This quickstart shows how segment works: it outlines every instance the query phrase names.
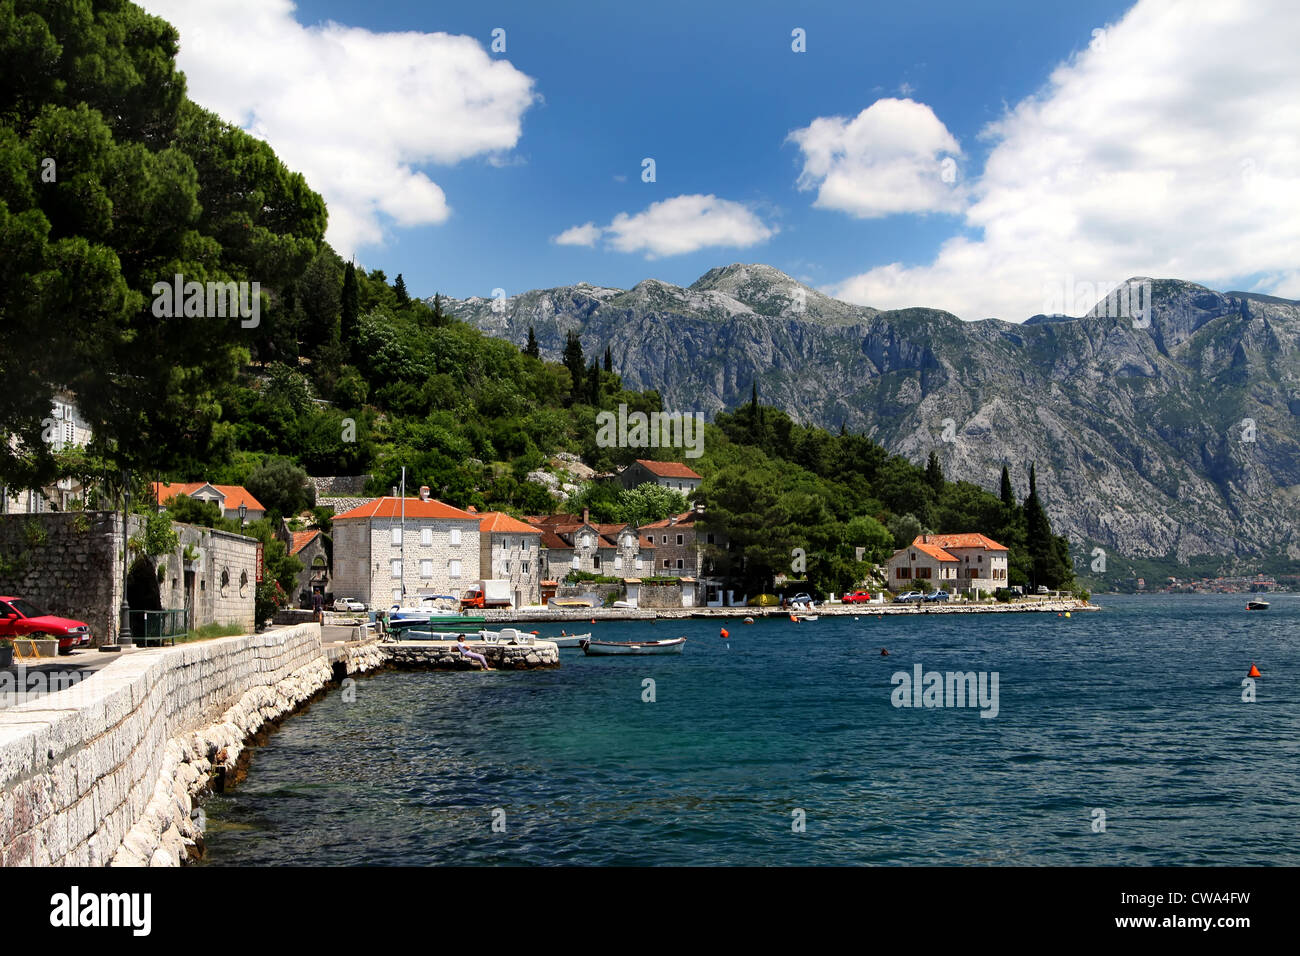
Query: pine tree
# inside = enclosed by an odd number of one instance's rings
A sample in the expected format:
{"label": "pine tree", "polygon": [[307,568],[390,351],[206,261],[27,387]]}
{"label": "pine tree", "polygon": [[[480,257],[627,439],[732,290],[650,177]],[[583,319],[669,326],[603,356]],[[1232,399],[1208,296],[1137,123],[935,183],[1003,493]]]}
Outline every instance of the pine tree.
{"label": "pine tree", "polygon": [[355,357],[359,335],[359,318],[358,287],[354,262],[349,262],[345,267],[341,299],[341,316],[340,327],[342,344],[349,355]]}
{"label": "pine tree", "polygon": [[587,389],[588,400],[591,405],[599,407],[601,394],[600,379],[600,368],[594,357],[588,370]]}
{"label": "pine tree", "polygon": [[399,306],[404,307],[410,305],[410,300],[404,280],[403,276],[400,272],[396,278],[394,288]]}
{"label": "pine tree", "polygon": [[612,372],[612,355],[611,348],[607,345],[604,355],[604,372]]}
{"label": "pine tree", "polygon": [[527,343],[523,351],[524,354],[533,358],[540,358],[539,348],[535,334],[534,328],[530,325],[528,331],[528,336]]}
{"label": "pine tree", "polygon": [[440,293],[435,293],[433,308],[433,316],[432,320],[434,328],[442,327],[448,324],[449,320],[444,314],[441,307]]}

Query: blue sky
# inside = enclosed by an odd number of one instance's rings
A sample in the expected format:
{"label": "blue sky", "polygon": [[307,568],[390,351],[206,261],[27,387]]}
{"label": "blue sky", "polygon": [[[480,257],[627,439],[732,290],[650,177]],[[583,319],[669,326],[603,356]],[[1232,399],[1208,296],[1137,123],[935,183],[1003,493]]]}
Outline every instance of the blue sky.
{"label": "blue sky", "polygon": [[[1294,49],[1296,14],[1222,2],[1228,18],[1200,29],[1176,26],[1188,13],[1164,2],[874,4],[814,3],[363,3],[343,0],[225,0],[222,20],[202,3],[148,0],[143,5],[178,24],[192,97],[269,141],[331,204],[331,242],[367,266],[403,274],[412,294],[486,295],[582,282],[626,288],[649,276],[684,285],[714,266],[737,261],[767,263],[839,297],[881,307],[935,304],[970,319],[995,314],[1015,321],[1041,310],[1046,290],[1144,275],[1166,275],[1287,295],[1300,295],[1294,228],[1231,254],[1186,237],[1189,217],[1230,202],[1240,210],[1215,226],[1238,230],[1248,214],[1241,191],[1268,186],[1259,210],[1296,203],[1294,141],[1279,150],[1248,134],[1265,119],[1252,110],[1188,134],[1187,104],[1215,97],[1278,105],[1297,92],[1284,50]],[[248,60],[271,60],[244,67],[214,53],[240,4],[259,4],[240,25]],[[1189,136],[1188,155],[1207,135],[1249,145],[1232,155],[1168,162],[1177,135]],[[1196,61],[1233,54],[1236,45],[1264,64],[1227,83]],[[1133,96],[1159,69],[1176,82],[1157,97]],[[588,223],[587,245],[561,244],[557,236]],[[940,185],[927,171],[947,158],[953,173]],[[791,51],[794,28],[806,30],[806,52]],[[656,182],[641,180],[644,157],[654,158]],[[427,71],[427,82],[405,97],[401,86]],[[490,50],[495,28],[505,29],[505,53]]]}

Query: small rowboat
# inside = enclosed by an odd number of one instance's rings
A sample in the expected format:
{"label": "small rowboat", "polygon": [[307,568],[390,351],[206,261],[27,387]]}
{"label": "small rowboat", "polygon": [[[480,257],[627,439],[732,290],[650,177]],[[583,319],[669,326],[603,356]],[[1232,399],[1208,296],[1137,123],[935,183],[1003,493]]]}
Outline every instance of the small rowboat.
{"label": "small rowboat", "polygon": [[538,639],[554,643],[561,648],[576,648],[580,647],[583,641],[591,638],[591,632],[584,634],[568,634],[559,636],[543,637],[538,637]]}
{"label": "small rowboat", "polygon": [[1258,600],[1252,600],[1247,603],[1246,608],[1248,611],[1253,610],[1267,610],[1269,607],[1269,602]]}
{"label": "small rowboat", "polygon": [[685,636],[673,639],[654,641],[632,642],[615,642],[584,640],[581,645],[584,653],[590,656],[681,654],[686,640]]}

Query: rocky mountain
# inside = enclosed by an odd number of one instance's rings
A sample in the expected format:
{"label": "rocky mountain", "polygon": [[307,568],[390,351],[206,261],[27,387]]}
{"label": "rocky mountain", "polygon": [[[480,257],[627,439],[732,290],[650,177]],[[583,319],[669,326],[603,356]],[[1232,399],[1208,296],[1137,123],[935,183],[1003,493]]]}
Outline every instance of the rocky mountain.
{"label": "rocky mountain", "polygon": [[1142,317],[1117,317],[1101,303],[1084,317],[1040,316],[1021,324],[992,319],[966,323],[948,312],[921,308],[885,311],[838,302],[768,266],[737,264],[709,271],[687,289],[649,279],[628,290],[580,285],[528,292],[501,302],[478,298],[443,303],[448,312],[522,346],[532,325],[545,358],[559,359],[567,331],[577,329],[590,356],[611,346],[615,368],[630,388],[660,390],[667,410],[715,412],[747,401],[754,381],[764,402],[782,407],[799,421],[865,432],[893,451],[919,462],[935,449],[949,478],[970,480],[996,491],[1001,465],[1008,462],[1023,495],[1028,463],[1034,461],[1052,522],[1081,551],[1099,545],[1110,553],[1135,557],[1226,555],[1300,558],[1300,302],[1238,292],[1219,292],[1178,280],[1130,279],[1134,302],[1150,302]]}

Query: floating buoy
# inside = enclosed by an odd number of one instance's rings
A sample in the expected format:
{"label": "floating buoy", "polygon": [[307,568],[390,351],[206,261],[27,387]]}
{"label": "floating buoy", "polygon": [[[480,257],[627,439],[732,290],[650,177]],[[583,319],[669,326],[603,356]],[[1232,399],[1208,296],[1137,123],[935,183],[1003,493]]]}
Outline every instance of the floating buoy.
{"label": "floating buoy", "polygon": [[889,656],[890,652],[885,648],[882,648],[880,652],[881,656]]}
{"label": "floating buoy", "polygon": [[744,624],[754,624],[754,617],[746,617],[742,620]]}
{"label": "floating buoy", "polygon": [[724,639],[729,638],[729,633],[727,629],[721,627],[720,632],[720,637]]}
{"label": "floating buoy", "polygon": [[794,623],[798,623],[798,619],[795,615],[791,614],[790,617],[790,621]]}
{"label": "floating buoy", "polygon": [[592,618],[594,619],[591,619],[591,623],[594,624],[596,623],[596,619]]}
{"label": "floating buoy", "polygon": [[1071,617],[1071,613],[1067,611],[1064,615],[1065,618],[1069,618]]}
{"label": "floating buoy", "polygon": [[1256,665],[1252,662],[1248,676],[1253,678],[1263,676],[1259,670]]}

